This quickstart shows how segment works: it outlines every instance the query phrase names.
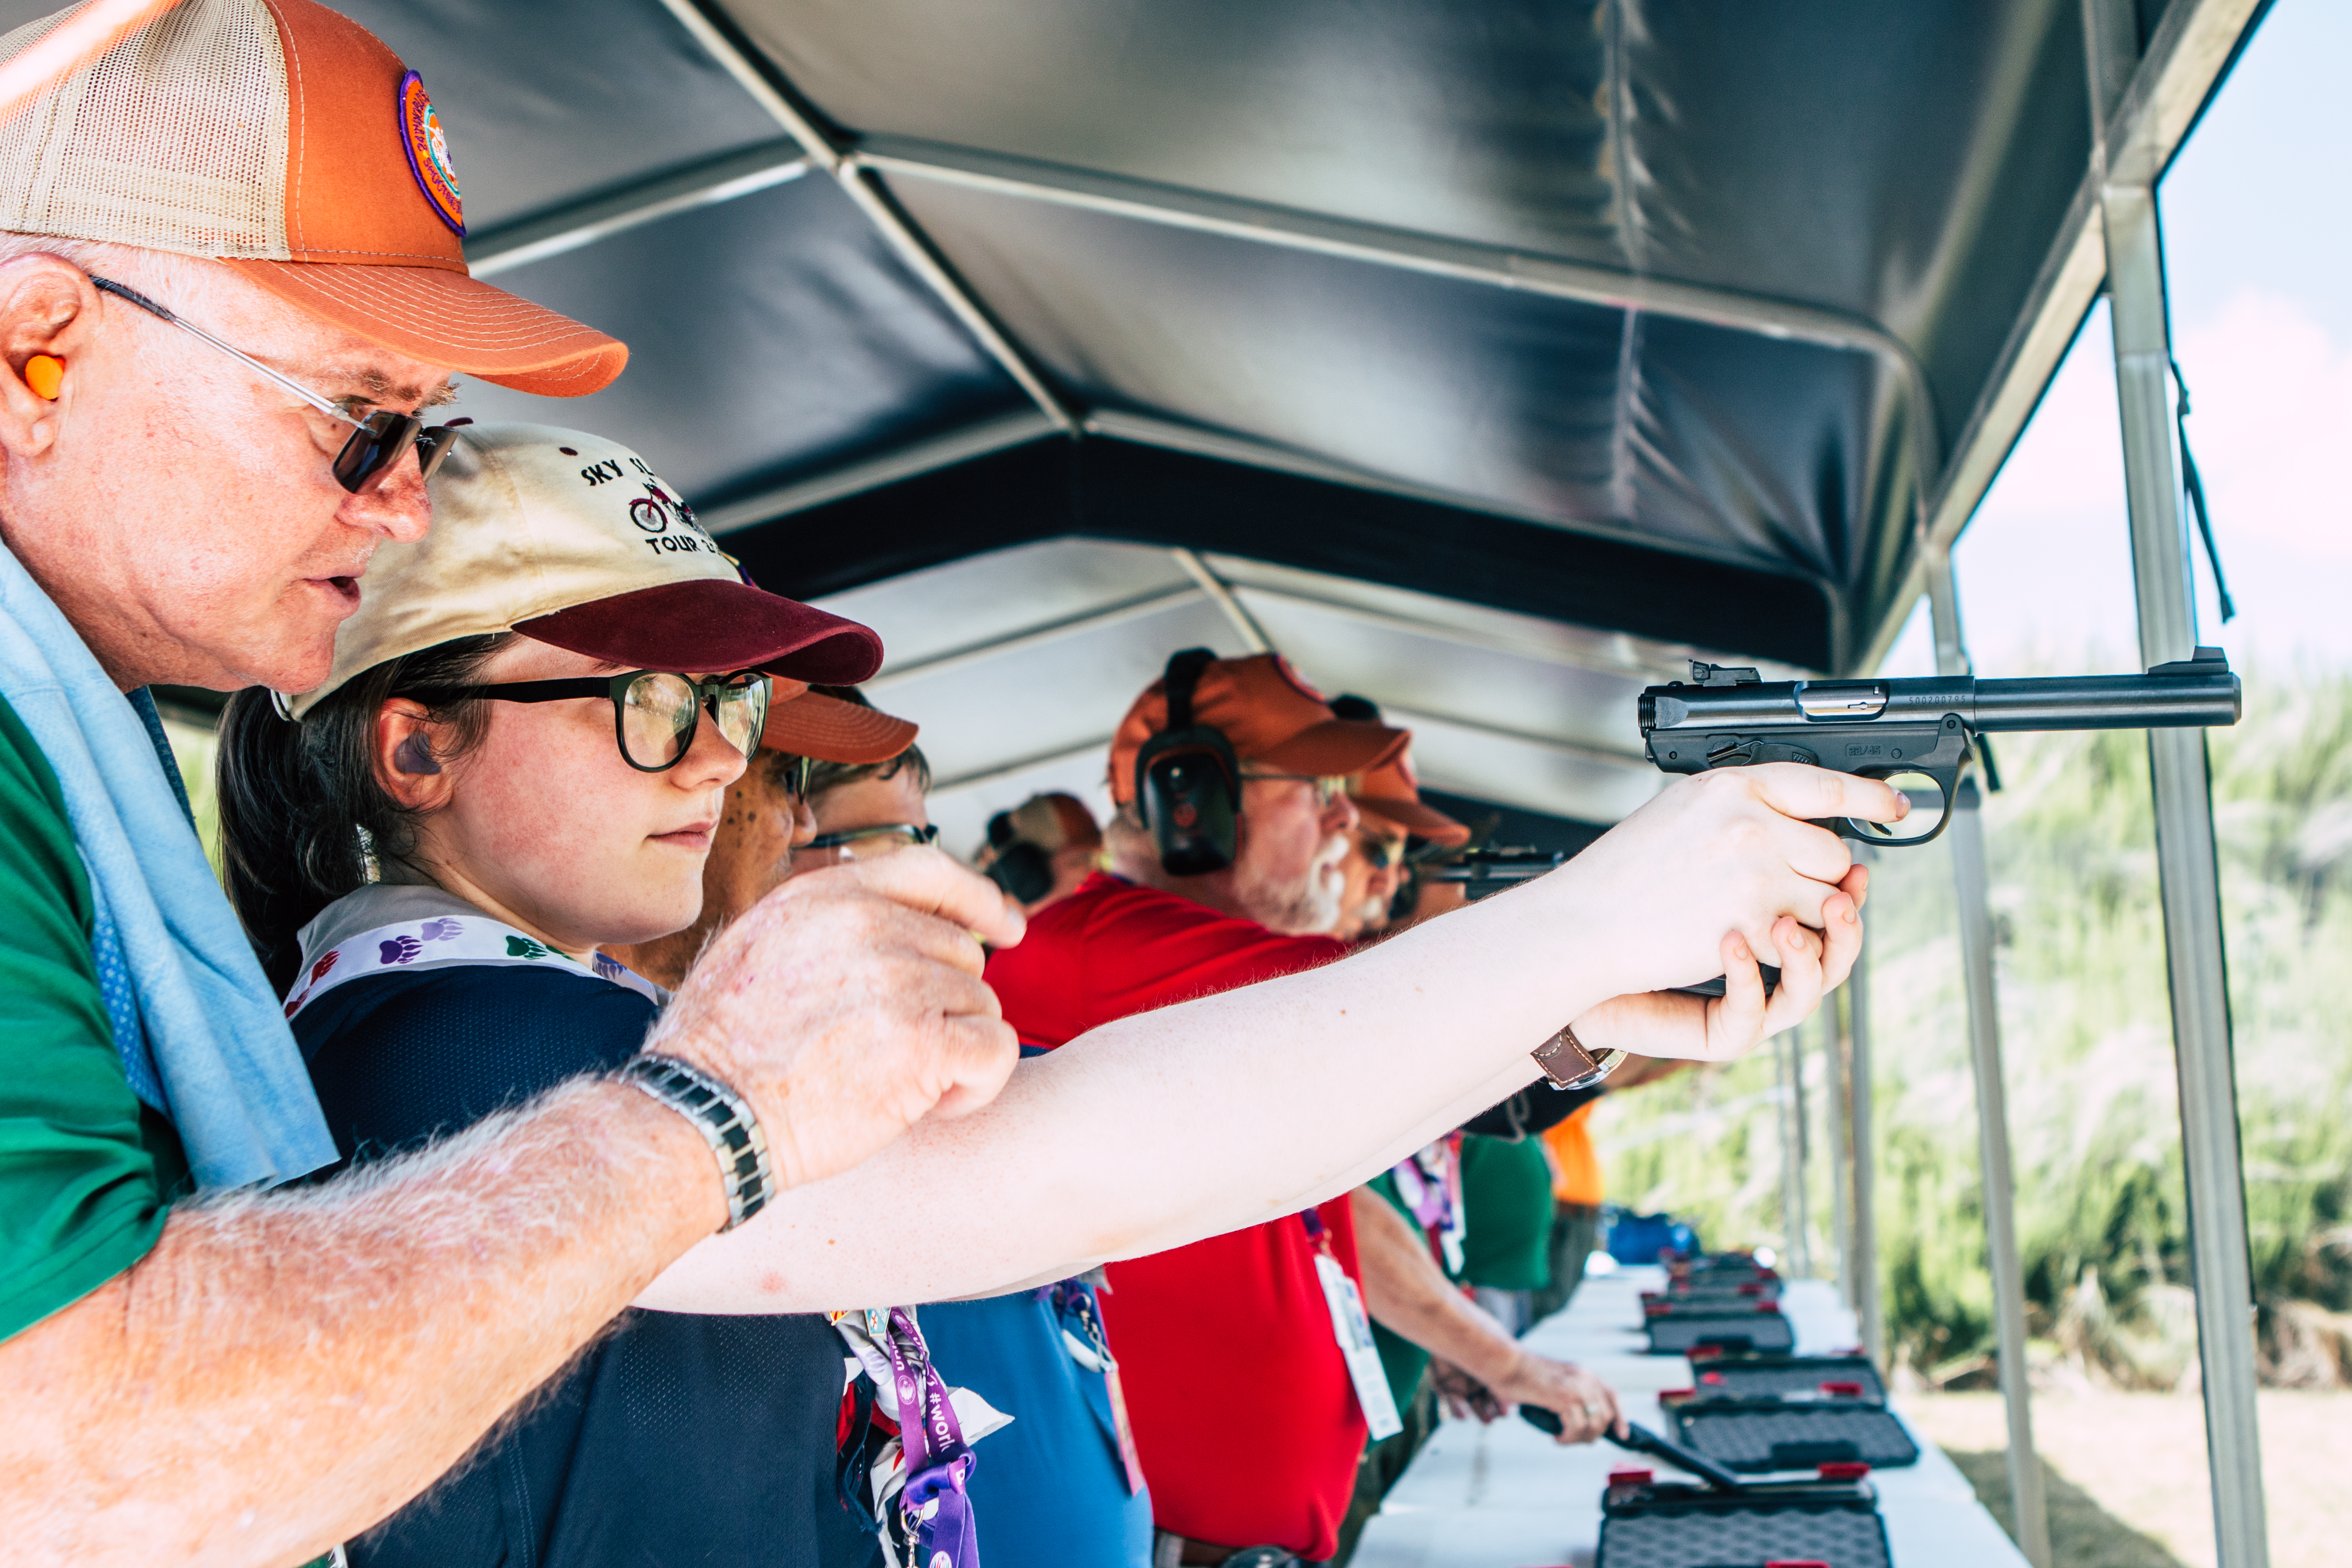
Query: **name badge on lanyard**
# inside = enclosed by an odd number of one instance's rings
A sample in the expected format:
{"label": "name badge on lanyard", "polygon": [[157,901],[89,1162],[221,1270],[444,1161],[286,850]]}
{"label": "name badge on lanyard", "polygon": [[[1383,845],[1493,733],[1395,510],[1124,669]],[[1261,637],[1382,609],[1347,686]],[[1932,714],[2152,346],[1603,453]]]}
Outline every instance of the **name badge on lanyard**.
{"label": "name badge on lanyard", "polygon": [[1314,1263],[1332,1320],[1335,1338],[1346,1363],[1372,1441],[1378,1441],[1403,1430],[1358,1288],[1332,1252],[1328,1232],[1318,1211],[1309,1208],[1300,1217],[1316,1246]]}

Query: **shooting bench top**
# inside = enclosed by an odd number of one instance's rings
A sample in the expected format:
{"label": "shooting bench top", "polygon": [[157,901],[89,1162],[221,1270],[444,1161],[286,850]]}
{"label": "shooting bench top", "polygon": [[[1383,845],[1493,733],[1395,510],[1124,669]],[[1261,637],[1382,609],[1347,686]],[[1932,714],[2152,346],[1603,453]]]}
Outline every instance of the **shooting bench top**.
{"label": "shooting bench top", "polygon": [[[1354,1561],[1356,1568],[1537,1568],[1540,1565],[1591,1565],[1600,1533],[1600,1499],[1611,1470],[1646,1465],[1666,1477],[1673,1468],[1605,1446],[1560,1448],[1526,1424],[1512,1418],[1485,1427],[1474,1421],[1446,1421],[1409,1468],[1367,1530]],[[1663,1289],[1664,1271],[1654,1268],[1622,1268],[1611,1275],[1587,1278],[1570,1308],[1528,1332],[1530,1349],[1585,1365],[1617,1388],[1629,1418],[1660,1431],[1668,1428],[1656,1398],[1660,1391],[1691,1386],[1692,1366],[1683,1357],[1643,1354],[1641,1289]],[[1912,1427],[1922,1458],[1916,1467],[1873,1472],[1896,1568],[2025,1568],[2025,1561],[1948,1458]],[[1829,1282],[1792,1279],[1780,1303],[1796,1328],[1799,1352],[1825,1354],[1847,1349],[1857,1339],[1854,1320]]]}

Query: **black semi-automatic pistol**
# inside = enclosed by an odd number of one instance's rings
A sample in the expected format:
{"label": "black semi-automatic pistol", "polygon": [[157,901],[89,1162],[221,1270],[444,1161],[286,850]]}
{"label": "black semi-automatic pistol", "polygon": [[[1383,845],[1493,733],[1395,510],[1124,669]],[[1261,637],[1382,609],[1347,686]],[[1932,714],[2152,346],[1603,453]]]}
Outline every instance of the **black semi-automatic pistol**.
{"label": "black semi-automatic pistol", "polygon": [[[1665,773],[1688,774],[1766,762],[1795,762],[1893,783],[1912,797],[1915,812],[1900,823],[1885,825],[1849,819],[1822,824],[1857,841],[1906,846],[1927,842],[1943,831],[1972,763],[1990,756],[1984,736],[1997,732],[2226,726],[2239,721],[2242,686],[2220,648],[2198,647],[2192,658],[2157,666],[2144,675],[1998,679],[1966,678],[1762,682],[1757,670],[1692,662],[1692,680],[1645,689],[1638,714],[1648,757]],[[1931,824],[1921,808],[1940,806]]]}

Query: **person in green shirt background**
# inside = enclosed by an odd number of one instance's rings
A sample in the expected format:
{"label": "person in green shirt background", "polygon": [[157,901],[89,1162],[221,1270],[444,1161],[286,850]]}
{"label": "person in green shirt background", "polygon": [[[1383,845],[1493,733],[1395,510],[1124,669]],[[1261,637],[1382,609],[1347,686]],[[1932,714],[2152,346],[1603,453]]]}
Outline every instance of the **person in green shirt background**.
{"label": "person in green shirt background", "polygon": [[1513,1140],[1471,1133],[1463,1137],[1461,1173],[1466,1219],[1461,1275],[1480,1305],[1515,1336],[1531,1327],[1530,1295],[1552,1282],[1549,1247],[1554,1211],[1551,1168],[1539,1137],[1525,1136]]}

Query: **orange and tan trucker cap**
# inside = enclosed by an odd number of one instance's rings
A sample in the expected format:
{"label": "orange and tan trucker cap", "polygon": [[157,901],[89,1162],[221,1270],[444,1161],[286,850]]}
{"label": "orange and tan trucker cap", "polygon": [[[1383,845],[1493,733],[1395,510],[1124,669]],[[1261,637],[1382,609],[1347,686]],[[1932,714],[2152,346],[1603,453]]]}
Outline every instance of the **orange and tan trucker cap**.
{"label": "orange and tan trucker cap", "polygon": [[[180,0],[94,58],[62,76],[0,124],[0,231],[113,243],[222,260],[277,296],[399,354],[533,394],[578,396],[601,389],[621,373],[628,350],[614,338],[469,277],[463,254],[464,205],[443,129],[420,78],[364,27],[311,0]],[[33,48],[83,7],[71,7],[0,36],[0,65]]]}
{"label": "orange and tan trucker cap", "polygon": [[[1409,732],[1371,722],[1339,719],[1279,655],[1268,653],[1238,659],[1215,659],[1202,668],[1192,697],[1194,723],[1221,730],[1239,759],[1288,773],[1325,776],[1351,775],[1377,766],[1399,754],[1409,742]],[[1114,799],[1123,805],[1135,796],[1135,762],[1145,742],[1168,727],[1168,707],[1164,679],[1150,686],[1126,714],[1112,740],[1109,767]]]}
{"label": "orange and tan trucker cap", "polygon": [[332,668],[323,685],[284,704],[296,720],[353,677],[383,662],[457,639],[508,631],[628,668],[708,673],[759,668],[781,678],[774,701],[797,707],[804,683],[852,684],[871,678],[882,662],[881,638],[866,626],[748,584],[677,497],[633,450],[583,433],[523,425],[462,426],[430,484],[435,525],[424,541],[381,545],[360,581],[361,605],[338,630]]}

